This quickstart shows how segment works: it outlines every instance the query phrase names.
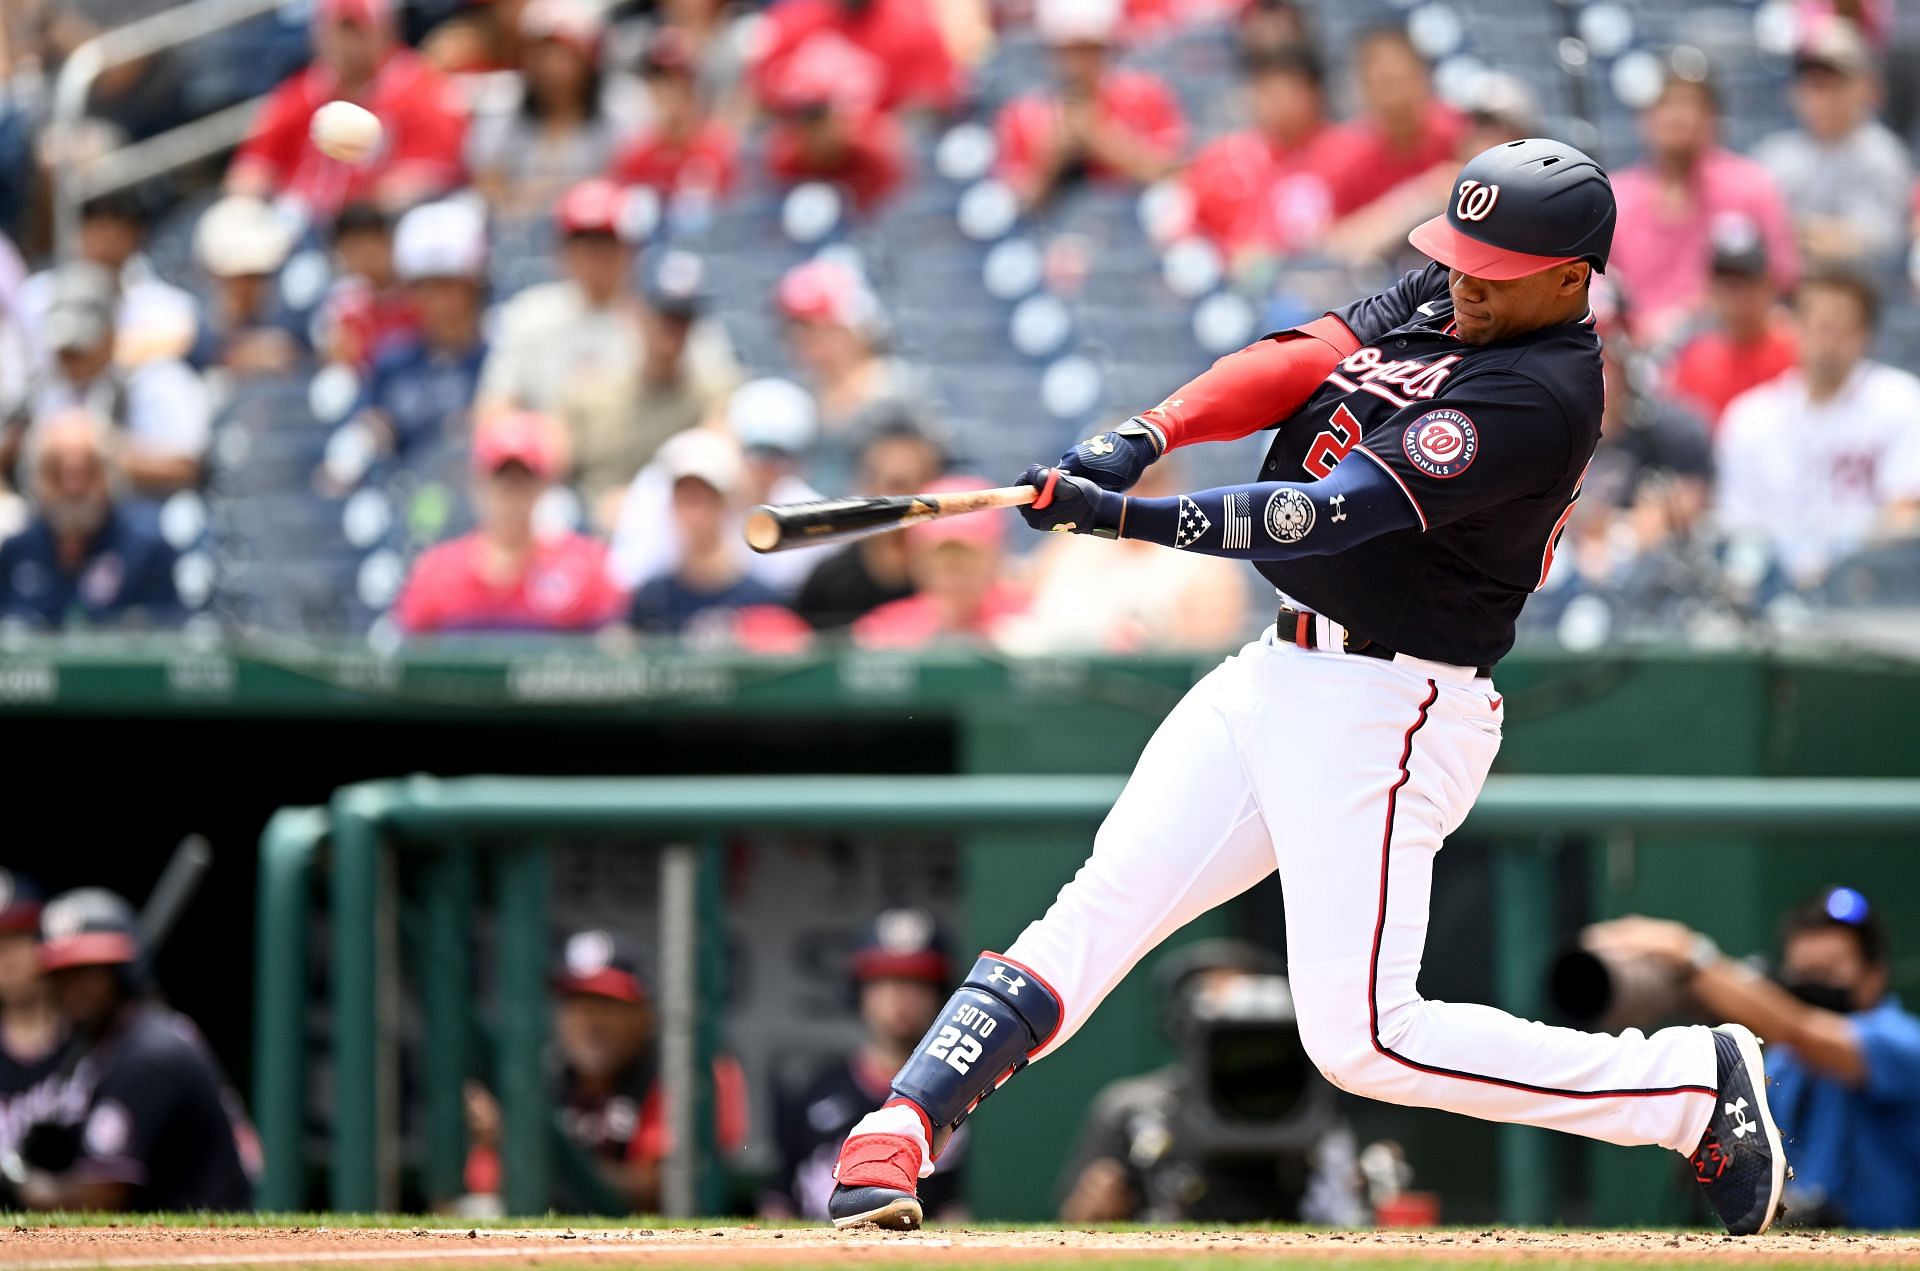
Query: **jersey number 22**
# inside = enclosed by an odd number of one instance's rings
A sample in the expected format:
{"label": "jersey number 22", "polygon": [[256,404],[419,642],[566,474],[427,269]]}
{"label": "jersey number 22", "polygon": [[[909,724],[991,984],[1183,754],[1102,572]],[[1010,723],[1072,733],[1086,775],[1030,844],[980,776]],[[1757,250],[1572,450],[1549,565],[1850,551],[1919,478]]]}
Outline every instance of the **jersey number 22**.
{"label": "jersey number 22", "polygon": [[1315,478],[1323,479],[1361,442],[1362,428],[1357,418],[1343,401],[1334,411],[1330,420],[1331,427],[1321,432],[1316,436],[1303,460],[1304,469]]}

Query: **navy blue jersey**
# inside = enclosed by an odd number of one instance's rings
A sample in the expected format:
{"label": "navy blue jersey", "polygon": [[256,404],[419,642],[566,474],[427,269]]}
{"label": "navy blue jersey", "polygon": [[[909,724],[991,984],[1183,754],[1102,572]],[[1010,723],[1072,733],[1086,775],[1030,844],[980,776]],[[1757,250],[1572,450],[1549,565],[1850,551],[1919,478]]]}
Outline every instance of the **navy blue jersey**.
{"label": "navy blue jersey", "polygon": [[1286,595],[1348,628],[1354,635],[1410,655],[1465,666],[1491,665],[1512,647],[1515,623],[1527,595],[1542,585],[1601,431],[1603,393],[1600,345],[1590,321],[1560,325],[1482,347],[1462,343],[1453,333],[1447,269],[1437,264],[1407,275],[1389,289],[1336,312],[1363,345],[1338,365],[1298,412],[1280,424],[1258,480],[1303,482],[1324,478],[1340,463],[1377,463],[1394,478],[1416,511],[1420,526],[1379,536],[1334,555],[1257,562],[1261,573]]}

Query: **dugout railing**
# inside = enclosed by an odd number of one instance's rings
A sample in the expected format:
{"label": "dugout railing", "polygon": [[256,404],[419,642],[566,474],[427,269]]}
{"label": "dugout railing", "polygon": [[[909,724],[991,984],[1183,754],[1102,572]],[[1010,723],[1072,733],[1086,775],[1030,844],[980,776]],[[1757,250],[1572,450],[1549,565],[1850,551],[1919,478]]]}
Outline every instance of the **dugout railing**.
{"label": "dugout railing", "polygon": [[[667,1213],[709,1213],[722,1194],[711,1139],[710,1057],[721,1023],[711,1009],[723,969],[719,850],[726,835],[745,830],[909,830],[970,836],[1018,828],[1078,854],[1123,784],[1117,776],[957,776],[888,777],[532,778],[410,778],[343,787],[325,808],[282,808],[261,838],[253,1105],[267,1164],[257,1199],[264,1209],[295,1210],[307,1201],[309,986],[324,983],[331,1080],[325,1098],[327,1208],[367,1212],[394,1203],[399,1155],[396,891],[402,859],[416,880],[424,918],[417,934],[423,1177],[430,1195],[457,1192],[465,1143],[460,1084],[475,1057],[472,998],[481,863],[491,872],[497,1029],[489,1040],[503,1114],[504,1199],[511,1213],[543,1212],[557,1149],[542,1062],[548,1006],[550,843],[561,836],[615,833],[656,852],[659,872],[661,1071],[670,1123],[662,1192]],[[1920,779],[1495,775],[1460,833],[1494,840],[1496,995],[1504,1008],[1537,1015],[1541,971],[1564,935],[1549,904],[1558,836],[1602,834],[1610,855],[1630,854],[1638,831],[1879,834],[1920,830]],[[1517,1224],[1551,1220],[1554,1202],[1545,1133],[1509,1126],[1500,1131],[1501,1217]],[[318,911],[326,913],[326,966],[310,959],[310,928]]]}

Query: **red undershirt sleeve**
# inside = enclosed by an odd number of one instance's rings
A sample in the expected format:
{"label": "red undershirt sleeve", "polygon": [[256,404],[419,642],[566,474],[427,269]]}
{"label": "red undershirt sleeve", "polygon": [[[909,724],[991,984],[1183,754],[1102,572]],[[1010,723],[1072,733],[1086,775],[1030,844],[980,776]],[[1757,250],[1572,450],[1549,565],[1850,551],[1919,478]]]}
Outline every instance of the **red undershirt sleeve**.
{"label": "red undershirt sleeve", "polygon": [[1274,425],[1295,413],[1341,360],[1360,347],[1360,341],[1340,319],[1330,314],[1292,330],[1273,335],[1217,360],[1214,365],[1139,418],[1163,434],[1167,450],[1201,442],[1235,440]]}

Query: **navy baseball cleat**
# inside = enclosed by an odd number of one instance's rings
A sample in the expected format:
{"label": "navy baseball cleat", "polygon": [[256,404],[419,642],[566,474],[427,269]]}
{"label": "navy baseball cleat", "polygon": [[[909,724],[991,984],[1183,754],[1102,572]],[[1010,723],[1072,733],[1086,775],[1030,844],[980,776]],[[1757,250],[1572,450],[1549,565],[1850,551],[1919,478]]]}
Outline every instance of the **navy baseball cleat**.
{"label": "navy baseball cleat", "polygon": [[828,1213],[836,1229],[866,1224],[904,1231],[919,1229],[924,1214],[916,1193],[921,1151],[919,1143],[907,1136],[886,1134],[853,1134],[843,1146],[835,1172],[836,1184],[828,1203]]}
{"label": "navy baseball cleat", "polygon": [[1735,1023],[1714,1028],[1719,1078],[1714,1113],[1700,1143],[1690,1158],[1697,1178],[1730,1234],[1737,1236],[1763,1234],[1780,1213],[1783,1187],[1789,1171],[1781,1139],[1768,1107],[1765,1076],[1759,1040],[1749,1029]]}

